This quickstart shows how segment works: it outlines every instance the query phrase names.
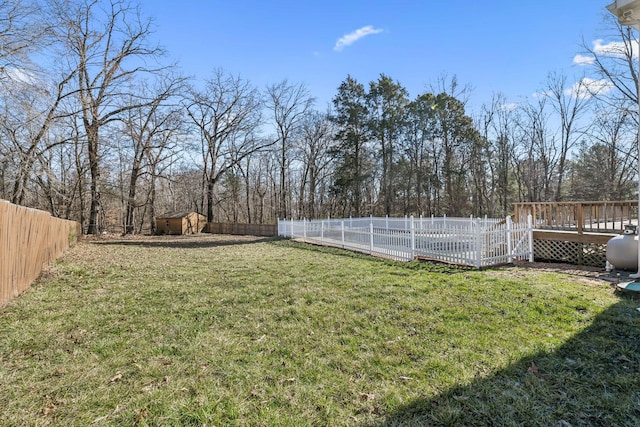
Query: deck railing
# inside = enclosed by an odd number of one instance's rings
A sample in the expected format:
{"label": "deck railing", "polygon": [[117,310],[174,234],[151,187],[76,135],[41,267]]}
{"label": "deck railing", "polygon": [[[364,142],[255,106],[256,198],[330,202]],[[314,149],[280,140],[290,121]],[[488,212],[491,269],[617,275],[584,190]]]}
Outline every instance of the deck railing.
{"label": "deck railing", "polygon": [[626,225],[638,225],[638,200],[627,200],[623,201],[591,201],[569,202],[536,202],[514,203],[515,221],[525,220],[528,215],[532,215],[534,228],[546,230],[573,231],[580,233],[586,232],[619,233],[623,231]]}

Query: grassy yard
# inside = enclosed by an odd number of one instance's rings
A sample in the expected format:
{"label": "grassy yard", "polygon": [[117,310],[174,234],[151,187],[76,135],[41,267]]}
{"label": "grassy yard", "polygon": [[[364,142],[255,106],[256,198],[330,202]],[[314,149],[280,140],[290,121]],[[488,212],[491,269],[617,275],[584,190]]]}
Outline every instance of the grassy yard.
{"label": "grassy yard", "polygon": [[292,426],[514,425],[547,426],[640,425],[640,302],[619,297],[606,282],[555,272],[514,267],[480,271],[417,263],[398,263],[286,241],[259,241],[247,238],[205,236],[197,238],[178,238],[83,242],[76,246],[31,289],[0,312],[0,426],[50,425],[177,426],[187,425]]}

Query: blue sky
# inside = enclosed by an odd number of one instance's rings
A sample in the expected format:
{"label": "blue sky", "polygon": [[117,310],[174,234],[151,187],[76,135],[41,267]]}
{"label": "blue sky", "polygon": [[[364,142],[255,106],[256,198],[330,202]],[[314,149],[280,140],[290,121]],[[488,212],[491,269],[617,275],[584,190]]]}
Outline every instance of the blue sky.
{"label": "blue sky", "polygon": [[473,109],[489,102],[493,93],[503,92],[511,102],[518,102],[542,88],[549,72],[563,72],[576,81],[585,69],[573,63],[574,57],[580,53],[583,38],[590,46],[597,38],[609,42],[610,29],[604,22],[605,6],[613,0],[528,0],[524,1],[482,0],[313,1],[255,0],[142,0],[142,12],[155,19],[156,31],[154,36],[180,64],[184,72],[203,80],[217,67],[242,76],[258,87],[288,79],[291,83],[304,82],[318,102],[317,109],[324,109],[348,74],[365,84],[384,73],[403,84],[413,98],[426,90],[442,75],[457,76],[458,83],[473,86],[468,105]]}

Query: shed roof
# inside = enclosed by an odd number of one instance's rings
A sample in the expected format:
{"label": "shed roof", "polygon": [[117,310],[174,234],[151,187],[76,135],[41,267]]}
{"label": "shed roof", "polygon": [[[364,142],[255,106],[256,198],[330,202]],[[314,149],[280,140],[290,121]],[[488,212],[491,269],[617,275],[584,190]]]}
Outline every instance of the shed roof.
{"label": "shed roof", "polygon": [[162,215],[155,217],[158,219],[166,219],[183,218],[195,213],[195,214],[202,215],[194,211],[180,211],[178,212],[169,212]]}

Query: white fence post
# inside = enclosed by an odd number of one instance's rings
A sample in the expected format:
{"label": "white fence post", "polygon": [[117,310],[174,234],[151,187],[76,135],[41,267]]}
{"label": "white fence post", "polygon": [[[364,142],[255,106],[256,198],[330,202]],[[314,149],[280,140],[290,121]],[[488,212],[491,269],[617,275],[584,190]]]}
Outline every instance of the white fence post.
{"label": "white fence post", "polygon": [[411,259],[413,260],[415,257],[415,246],[416,248],[415,241],[415,227],[413,214],[410,218],[410,223],[411,243]]}
{"label": "white fence post", "polygon": [[479,269],[481,267],[482,251],[482,229],[480,221],[478,220],[471,222],[474,226],[476,233],[476,254],[475,267]]}
{"label": "white fence post", "polygon": [[528,230],[527,230],[529,237],[529,252],[530,256],[529,258],[529,262],[534,262],[534,256],[533,235],[533,224],[532,215],[528,215],[527,220],[528,226]]}
{"label": "white fence post", "polygon": [[294,222],[293,217],[290,222],[291,226],[291,232],[290,237],[293,238],[294,238]]}
{"label": "white fence post", "polygon": [[374,249],[374,232],[373,221],[371,221],[370,224],[370,252],[373,253]]}
{"label": "white fence post", "polygon": [[512,263],[513,261],[512,235],[512,220],[510,216],[506,216],[506,231],[507,247],[508,263]]}
{"label": "white fence post", "polygon": [[320,239],[322,243],[324,240],[324,221],[321,221],[321,234]]}
{"label": "white fence post", "polygon": [[303,218],[302,222],[303,224],[303,240],[306,241],[307,235],[307,227],[306,218]]}
{"label": "white fence post", "polygon": [[341,236],[342,248],[346,247],[345,246],[345,230],[344,221],[341,221]]}

